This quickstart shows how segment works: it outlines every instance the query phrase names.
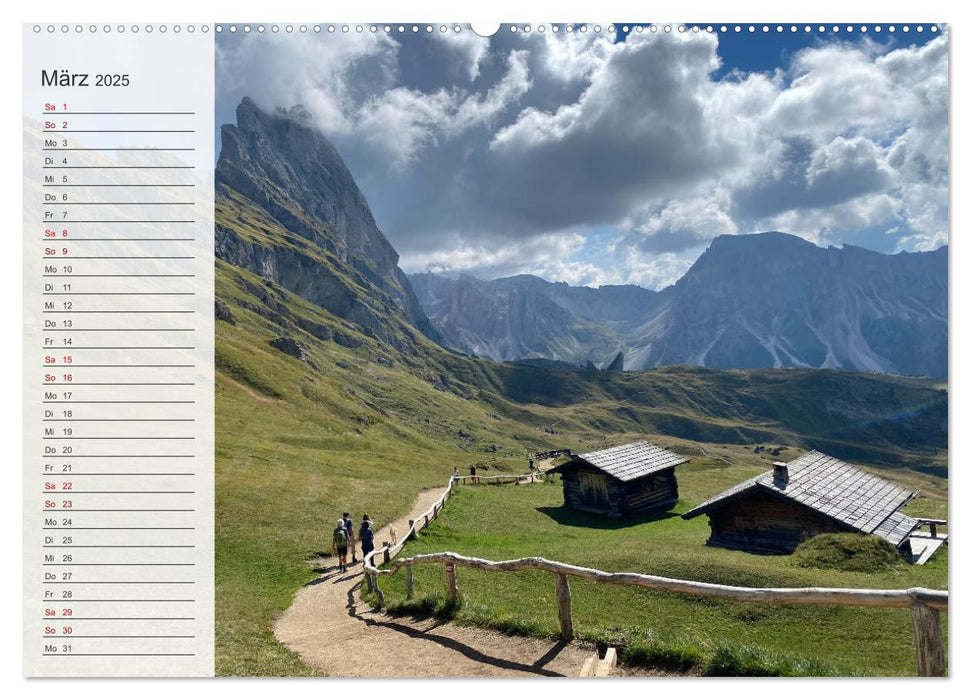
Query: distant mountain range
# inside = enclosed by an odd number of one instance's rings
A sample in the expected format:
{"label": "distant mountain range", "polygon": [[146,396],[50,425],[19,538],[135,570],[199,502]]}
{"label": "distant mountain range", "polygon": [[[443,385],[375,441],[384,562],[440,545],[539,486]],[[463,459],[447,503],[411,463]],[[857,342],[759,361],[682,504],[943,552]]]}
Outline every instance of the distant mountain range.
{"label": "distant mountain range", "polygon": [[[474,453],[518,461],[525,452],[561,446],[567,433],[586,445],[599,444],[605,434],[657,434],[705,442],[812,446],[845,459],[946,468],[947,394],[938,381],[822,370],[721,371],[676,365],[648,373],[615,371],[684,361],[717,366],[806,363],[940,375],[946,370],[946,251],[885,256],[854,248],[824,250],[782,233],[718,238],[680,282],[658,293],[633,286],[578,288],[524,276],[490,282],[419,275],[409,280],[397,265],[397,253],[375,224],[366,201],[339,155],[300,109],[265,111],[246,99],[237,108],[237,124],[223,127],[222,150],[216,171],[215,248],[217,418],[222,424],[216,457],[232,474],[287,460],[331,466],[325,450],[360,445],[364,468],[384,474],[388,454],[419,472]],[[248,481],[253,494],[265,492],[278,472],[270,470],[266,480]],[[475,359],[470,353],[515,360],[503,363]],[[427,458],[437,450],[451,451],[445,461]]]}
{"label": "distant mountain range", "polygon": [[778,232],[718,237],[677,283],[656,293],[636,286],[574,287],[526,275],[487,281],[465,275],[452,279],[429,273],[409,276],[424,310],[447,343],[468,353],[496,360],[548,359],[607,368],[622,351],[626,371],[676,364],[691,364],[714,368],[804,367],[868,371],[941,377],[947,374],[947,246],[932,252],[885,255],[854,246],[821,248],[796,236]]}
{"label": "distant mountain range", "polygon": [[[365,198],[339,154],[301,107],[267,113],[245,98],[237,108],[236,124],[222,127],[222,149],[216,169],[217,199],[216,256],[222,261],[275,283],[334,316],[337,329],[296,324],[319,338],[347,342],[359,331],[413,357],[423,350],[415,331],[438,344],[492,360],[553,360],[581,366],[633,370],[685,363],[714,368],[802,367],[873,371],[939,377],[947,374],[947,247],[932,252],[883,255],[857,247],[820,248],[800,238],[776,232],[717,238],[678,283],[656,293],[636,286],[574,287],[525,275],[490,281],[464,276],[452,279],[432,274],[405,275],[398,266],[398,253],[377,226]],[[292,315],[292,309],[277,307],[273,318],[278,322]],[[232,227],[225,223],[231,210]]]}

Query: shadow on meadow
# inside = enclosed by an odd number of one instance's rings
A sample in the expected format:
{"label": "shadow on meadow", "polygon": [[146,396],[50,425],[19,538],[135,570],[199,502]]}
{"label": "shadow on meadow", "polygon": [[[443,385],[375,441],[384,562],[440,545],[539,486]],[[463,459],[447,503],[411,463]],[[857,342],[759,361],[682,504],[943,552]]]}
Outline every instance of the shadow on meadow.
{"label": "shadow on meadow", "polygon": [[679,518],[681,514],[674,512],[655,512],[616,518],[576,510],[564,505],[553,507],[548,506],[535,508],[540,512],[562,525],[572,527],[579,527],[606,530],[620,530],[645,524]]}

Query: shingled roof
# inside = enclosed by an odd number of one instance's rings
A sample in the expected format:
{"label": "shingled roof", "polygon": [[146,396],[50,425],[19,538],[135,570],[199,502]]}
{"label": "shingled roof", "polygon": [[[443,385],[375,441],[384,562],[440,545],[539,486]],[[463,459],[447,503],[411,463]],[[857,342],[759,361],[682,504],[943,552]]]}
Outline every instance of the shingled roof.
{"label": "shingled roof", "polygon": [[914,497],[916,493],[840,460],[813,450],[787,464],[788,480],[776,480],[772,470],[743,482],[704,502],[687,512],[681,517],[689,519],[708,512],[746,493],[759,489],[768,491],[812,509],[862,533],[877,535],[898,546],[919,525],[918,521],[897,511]]}
{"label": "shingled roof", "polygon": [[573,456],[572,460],[550,470],[550,472],[562,472],[568,468],[577,466],[578,462],[583,462],[621,481],[628,482],[656,472],[688,462],[687,458],[643,440],[615,447]]}

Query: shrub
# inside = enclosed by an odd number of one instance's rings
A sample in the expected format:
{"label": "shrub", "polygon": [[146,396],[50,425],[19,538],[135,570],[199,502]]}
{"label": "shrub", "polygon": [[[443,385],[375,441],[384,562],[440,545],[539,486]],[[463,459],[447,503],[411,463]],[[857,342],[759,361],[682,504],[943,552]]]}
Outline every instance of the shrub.
{"label": "shrub", "polygon": [[621,661],[627,665],[661,669],[678,672],[683,672],[701,666],[703,661],[703,653],[699,646],[690,640],[678,638],[654,639],[636,641],[621,650]]}
{"label": "shrub", "polygon": [[719,644],[703,670],[706,676],[742,676],[746,677],[767,676],[831,676],[840,674],[816,660],[806,659],[795,659],[771,653],[758,647],[734,644]]}
{"label": "shrub", "polygon": [[387,612],[392,615],[408,615],[419,618],[432,617],[441,620],[452,620],[462,605],[461,599],[453,602],[438,594],[430,594],[423,597],[404,600],[392,603],[387,606]]}
{"label": "shrub", "polygon": [[796,566],[871,573],[901,566],[904,562],[901,556],[893,545],[880,537],[851,533],[832,533],[819,535],[799,545],[793,555],[793,562]]}

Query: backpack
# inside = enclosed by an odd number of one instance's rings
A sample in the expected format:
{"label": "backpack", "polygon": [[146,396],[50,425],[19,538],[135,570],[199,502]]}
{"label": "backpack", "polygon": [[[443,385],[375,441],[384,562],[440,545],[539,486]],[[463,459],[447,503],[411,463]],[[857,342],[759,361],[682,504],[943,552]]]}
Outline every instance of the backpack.
{"label": "backpack", "polygon": [[334,538],[335,542],[338,547],[347,547],[347,534],[344,528],[339,527],[334,529]]}
{"label": "backpack", "polygon": [[344,528],[349,536],[351,536],[353,532],[353,525],[351,520],[348,518],[343,520],[344,524]]}

